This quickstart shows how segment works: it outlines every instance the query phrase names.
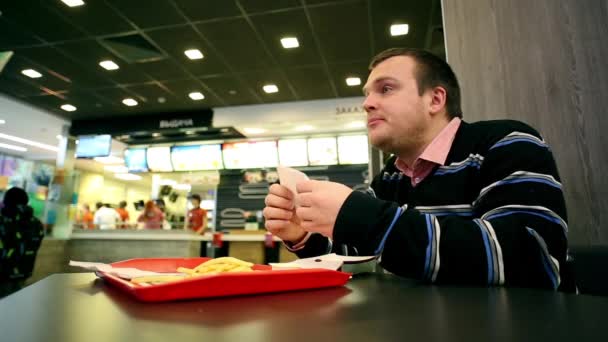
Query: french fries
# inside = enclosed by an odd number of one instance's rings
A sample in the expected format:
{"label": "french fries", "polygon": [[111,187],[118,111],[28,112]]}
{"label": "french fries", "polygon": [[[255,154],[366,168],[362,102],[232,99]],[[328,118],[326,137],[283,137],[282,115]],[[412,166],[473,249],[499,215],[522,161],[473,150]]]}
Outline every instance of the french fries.
{"label": "french fries", "polygon": [[145,283],[152,284],[164,283],[181,280],[195,277],[213,275],[226,272],[253,272],[252,268],[253,264],[233,257],[219,257],[221,258],[211,259],[205,262],[204,262],[192,269],[181,267],[177,268],[177,272],[184,274],[182,275],[170,275],[148,276],[132,278],[131,283],[143,284]]}

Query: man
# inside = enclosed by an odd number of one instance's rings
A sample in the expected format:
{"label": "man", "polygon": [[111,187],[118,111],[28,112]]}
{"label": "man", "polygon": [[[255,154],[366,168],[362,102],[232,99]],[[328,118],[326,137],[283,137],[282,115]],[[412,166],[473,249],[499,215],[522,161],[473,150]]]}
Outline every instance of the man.
{"label": "man", "polygon": [[119,226],[120,228],[124,229],[128,228],[129,217],[129,213],[126,208],[127,204],[127,202],[122,200],[119,204],[119,208],[116,209],[116,211],[119,215],[119,216],[121,223]]}
{"label": "man", "polygon": [[200,207],[201,201],[201,197],[197,194],[193,194],[191,197],[191,203],[193,207],[188,213],[188,217],[189,227],[198,234],[203,234],[207,225],[207,211]]}
{"label": "man", "polygon": [[116,224],[120,221],[120,217],[116,210],[112,209],[110,205],[106,203],[95,212],[94,217],[94,223],[96,227],[103,230],[108,229],[116,229]]}
{"label": "man", "polygon": [[[289,247],[301,257],[344,251],[361,255],[379,255],[381,266],[393,273],[430,282],[518,286],[557,289],[562,282],[571,289],[572,280],[564,271],[567,252],[567,219],[561,184],[551,150],[535,130],[520,122],[503,120],[472,123],[461,122],[460,91],[456,77],[447,63],[426,51],[402,48],[383,51],[371,61],[369,79],[364,87],[369,139],[373,146],[392,154],[381,173],[373,179],[369,193],[355,192],[340,183],[309,181],[297,183],[297,195],[280,185],[273,185],[266,199],[265,217],[267,229],[284,240]],[[295,196],[300,207],[293,210]]]}
{"label": "man", "polygon": [[0,298],[9,295],[24,286],[25,282],[32,274],[37,253],[44,236],[43,224],[34,216],[32,207],[28,206],[29,198],[26,192],[22,188],[13,187],[6,192],[3,201],[4,206],[0,212]]}

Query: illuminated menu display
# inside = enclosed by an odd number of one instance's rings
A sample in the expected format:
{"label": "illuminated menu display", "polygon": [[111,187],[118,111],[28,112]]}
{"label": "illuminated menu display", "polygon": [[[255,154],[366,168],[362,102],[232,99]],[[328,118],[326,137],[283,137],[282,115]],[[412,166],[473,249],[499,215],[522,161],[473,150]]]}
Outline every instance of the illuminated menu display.
{"label": "illuminated menu display", "polygon": [[130,172],[144,172],[148,171],[147,163],[146,158],[146,148],[132,148],[130,149],[126,149],[124,154],[125,158],[125,163],[127,167]]}
{"label": "illuminated menu display", "polygon": [[278,144],[279,164],[283,166],[308,166],[308,160],[307,143],[306,139],[287,139],[285,140],[279,140]]}
{"label": "illuminated menu display", "polygon": [[338,158],[340,164],[365,164],[369,162],[368,140],[366,135],[358,135],[354,136],[341,136],[337,138],[338,144]]}
{"label": "illuminated menu display", "polygon": [[150,171],[161,172],[170,172],[174,170],[171,163],[170,147],[166,146],[164,147],[151,147],[147,148],[147,164]]}
{"label": "illuminated menu display", "polygon": [[109,156],[111,149],[111,135],[89,135],[85,136],[78,136],[78,144],[76,147],[76,158],[88,158]]}
{"label": "illuminated menu display", "polygon": [[228,143],[223,144],[222,148],[224,165],[227,169],[240,169],[255,168],[274,167],[278,165],[278,154],[276,141],[262,141],[260,142],[250,142]]}
{"label": "illuminated menu display", "polygon": [[209,170],[223,169],[221,150],[221,146],[218,144],[209,144],[207,145],[196,145],[174,146],[171,151],[171,159],[175,171],[186,171]]}
{"label": "illuminated menu display", "polygon": [[336,137],[324,137],[322,138],[314,138],[308,139],[308,158],[311,165],[335,165],[338,161],[337,154]]}

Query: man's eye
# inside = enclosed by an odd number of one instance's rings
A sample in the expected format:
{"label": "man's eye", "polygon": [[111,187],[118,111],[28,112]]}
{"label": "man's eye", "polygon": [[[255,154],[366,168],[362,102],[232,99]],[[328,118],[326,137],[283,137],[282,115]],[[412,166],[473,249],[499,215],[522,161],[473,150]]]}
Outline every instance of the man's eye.
{"label": "man's eye", "polygon": [[385,93],[393,89],[392,88],[392,87],[386,85],[382,87],[382,93]]}

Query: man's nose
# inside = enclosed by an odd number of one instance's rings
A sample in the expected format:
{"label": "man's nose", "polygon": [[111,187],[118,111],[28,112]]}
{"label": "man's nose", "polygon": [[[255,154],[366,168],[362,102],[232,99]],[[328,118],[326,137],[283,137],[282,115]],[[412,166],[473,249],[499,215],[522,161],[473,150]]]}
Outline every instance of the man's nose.
{"label": "man's nose", "polygon": [[375,109],[376,109],[376,102],[373,97],[372,95],[367,95],[363,103],[363,106],[366,112],[369,112]]}

